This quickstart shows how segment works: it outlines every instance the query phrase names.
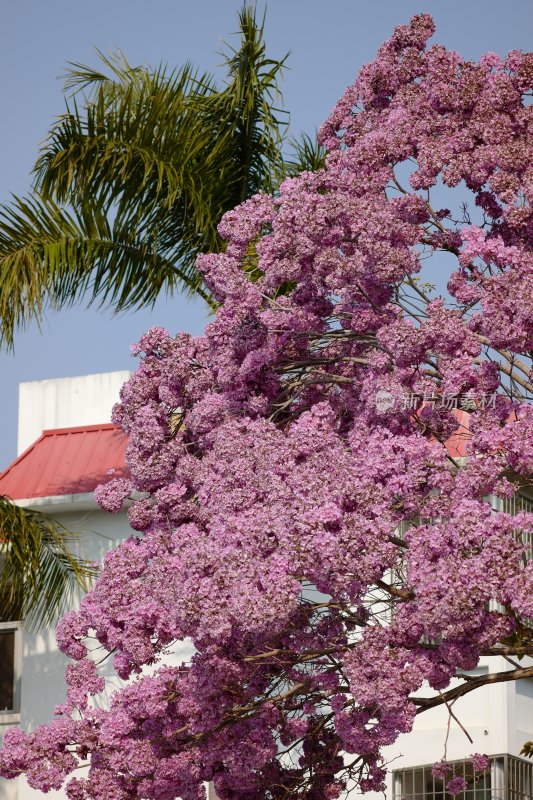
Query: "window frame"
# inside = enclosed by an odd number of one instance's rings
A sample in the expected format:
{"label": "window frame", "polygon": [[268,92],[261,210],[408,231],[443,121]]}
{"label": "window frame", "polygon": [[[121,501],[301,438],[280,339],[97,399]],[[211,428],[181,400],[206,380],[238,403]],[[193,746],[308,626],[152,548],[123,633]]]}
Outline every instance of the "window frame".
{"label": "window frame", "polygon": [[13,671],[14,675],[13,682],[13,709],[9,710],[0,710],[0,725],[13,724],[20,721],[21,696],[22,660],[22,621],[6,621],[0,623],[0,632],[14,632],[15,637],[14,642]]}
{"label": "window frame", "polygon": [[[490,784],[473,791],[470,787],[458,795],[459,800],[463,800],[473,793],[474,799],[478,794],[479,800],[488,793],[490,798],[494,797],[498,800],[531,800],[533,796],[533,763],[520,757],[506,753],[489,755],[490,767]],[[450,795],[444,791],[438,791],[418,793],[406,793],[403,781],[405,775],[410,772],[414,785],[414,772],[422,772],[422,782],[427,775],[431,775],[432,765],[424,764],[392,770],[392,800],[449,800]],[[470,763],[470,759],[465,758],[448,762],[453,771],[448,777],[464,774],[465,766]]]}

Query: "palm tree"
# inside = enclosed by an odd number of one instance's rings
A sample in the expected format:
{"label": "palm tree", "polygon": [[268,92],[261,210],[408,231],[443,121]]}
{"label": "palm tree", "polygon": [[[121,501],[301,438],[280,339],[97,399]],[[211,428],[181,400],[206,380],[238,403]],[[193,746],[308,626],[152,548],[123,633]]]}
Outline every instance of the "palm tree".
{"label": "palm tree", "polygon": [[162,290],[171,293],[178,288],[210,299],[194,266],[197,253],[218,251],[223,245],[216,228],[223,213],[260,190],[270,192],[279,176],[313,165],[323,155],[308,137],[296,146],[294,159],[285,163],[281,152],[287,129],[287,115],[282,111],[278,82],[286,59],[275,60],[265,57],[264,20],[258,23],[254,10],[245,5],[239,14],[240,48],[228,48],[224,58],[227,74],[226,84],[220,88],[211,75],[197,71],[189,63],[175,70],[132,67],[121,53],[106,57],[100,53],[105,72],[72,63],[66,76],[67,110],[54,124],[35,164],[33,192],[25,199],[15,197],[10,205],[0,206],[0,342],[12,347],[14,331],[34,318],[40,320],[45,308],[65,306],[83,299],[121,311],[152,304]]}
{"label": "palm tree", "polygon": [[[292,158],[284,160],[282,152],[288,125],[278,84],[286,60],[267,59],[264,38],[264,18],[258,22],[254,9],[245,4],[239,14],[240,48],[227,47],[223,60],[228,74],[223,86],[188,63],[178,69],[132,67],[121,52],[107,57],[99,52],[103,71],[72,63],[66,75],[67,111],[55,121],[35,163],[33,191],[25,198],[14,197],[9,205],[0,206],[0,344],[12,348],[16,329],[42,318],[45,309],[68,306],[83,299],[120,311],[153,304],[161,290],[170,293],[178,289],[200,295],[212,303],[195,268],[196,255],[224,247],[216,228],[224,212],[261,190],[271,192],[281,176],[320,165],[324,155],[309,136],[294,144]],[[0,501],[1,556],[0,577],[0,618],[22,616],[35,623],[50,622],[64,605],[65,591],[85,585],[90,576],[89,566],[69,553],[70,534],[44,515],[18,508],[5,499]]]}
{"label": "palm tree", "polygon": [[71,552],[72,545],[76,543],[77,535],[67,530],[58,523],[40,512],[20,508],[5,497],[0,497],[0,523],[1,527],[0,554],[0,621],[24,619],[29,629],[53,624],[57,616],[67,609],[79,588],[86,591],[89,583],[94,574],[94,570],[90,563]]}

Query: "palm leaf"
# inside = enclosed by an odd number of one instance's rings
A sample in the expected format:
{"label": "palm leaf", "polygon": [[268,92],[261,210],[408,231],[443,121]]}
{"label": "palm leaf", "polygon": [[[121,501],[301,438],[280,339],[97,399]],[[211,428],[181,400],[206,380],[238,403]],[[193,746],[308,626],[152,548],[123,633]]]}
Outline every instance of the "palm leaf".
{"label": "palm leaf", "polygon": [[145,70],[125,72],[122,83],[111,81],[99,83],[89,102],[79,108],[75,100],[53,127],[35,166],[35,190],[45,199],[53,198],[56,202],[82,204],[92,198],[105,208],[119,196],[136,203],[149,201],[164,205],[167,210],[178,195],[195,195],[198,179],[191,167],[212,145],[208,131],[198,125],[198,117],[190,111],[190,93],[201,79],[211,91],[209,75],[200,76],[187,65],[169,76],[162,69],[152,75]]}
{"label": "palm leaf", "polygon": [[236,191],[229,202],[234,205],[261,190],[271,191],[273,187],[272,179],[283,163],[281,152],[283,142],[288,126],[288,114],[281,109],[281,94],[278,85],[288,54],[280,60],[266,58],[266,46],[264,40],[264,15],[261,24],[257,21],[254,9],[245,5],[239,13],[239,26],[241,34],[241,42],[238,50],[226,44],[225,63],[229,79],[226,87],[213,101],[226,125],[228,131],[226,136],[221,135],[218,141],[220,145],[230,144],[233,152],[234,179]]}
{"label": "palm leaf", "polygon": [[63,77],[64,81],[63,89],[66,94],[74,94],[87,90],[92,91],[96,85],[106,84],[111,88],[114,84],[125,85],[130,82],[133,78],[140,77],[140,73],[146,68],[131,66],[123,52],[118,50],[108,56],[96,47],[96,52],[100,60],[109,71],[111,76],[105,73],[86,66],[77,62],[68,62],[69,66]]}
{"label": "palm leaf", "polygon": [[171,293],[178,287],[210,299],[194,266],[198,253],[219,251],[223,245],[216,228],[223,214],[259,190],[272,191],[276,175],[283,171],[282,147],[287,125],[280,107],[278,83],[285,62],[267,58],[263,34],[264,22],[258,22],[252,9],[245,5],[239,15],[240,46],[226,50],[227,83],[219,88],[210,74],[201,73],[189,64],[171,71],[162,65],[155,70],[132,66],[120,51],[108,57],[100,53],[101,70],[72,63],[66,77],[66,89],[70,94],[65,112],[52,127],[35,165],[33,195],[0,208],[0,341],[12,347],[15,330],[35,318],[39,323],[46,308],[60,308],[85,299],[119,311],[152,304],[162,290]]}
{"label": "palm leaf", "polygon": [[180,250],[167,247],[164,229],[158,239],[152,226],[129,227],[127,218],[121,218],[121,230],[117,223],[110,229],[107,218],[94,209],[92,214],[85,207],[83,219],[67,212],[51,201],[15,198],[10,207],[0,207],[0,316],[2,323],[0,342],[12,347],[15,328],[27,325],[33,319],[40,320],[45,309],[69,306],[80,299],[112,305],[117,311],[153,304],[163,289],[168,293],[186,287],[210,300],[201,288],[191,281],[180,265]]}
{"label": "palm leaf", "polygon": [[326,150],[318,142],[316,136],[313,138],[306,133],[302,133],[299,138],[292,139],[289,143],[292,151],[290,155],[285,159],[283,166],[284,175],[278,176],[281,178],[287,175],[294,176],[299,174],[304,171],[316,171],[320,169],[324,166],[326,157]]}
{"label": "palm leaf", "polygon": [[1,554],[0,579],[0,619],[24,619],[30,630],[44,625],[51,625],[71,604],[79,590],[86,591],[96,572],[89,562],[72,553],[70,548],[79,541],[79,537],[45,515],[36,511],[20,508],[5,497],[0,497]]}

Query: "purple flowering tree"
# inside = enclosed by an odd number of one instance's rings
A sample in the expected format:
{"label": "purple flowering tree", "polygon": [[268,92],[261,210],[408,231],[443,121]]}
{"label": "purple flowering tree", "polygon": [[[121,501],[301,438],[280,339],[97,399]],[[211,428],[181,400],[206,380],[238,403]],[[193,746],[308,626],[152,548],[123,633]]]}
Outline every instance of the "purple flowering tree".
{"label": "purple flowering tree", "polygon": [[[324,169],[284,181],[275,197],[259,194],[225,216],[219,228],[228,245],[222,254],[200,256],[199,269],[220,307],[202,338],[152,329],[139,342],[140,366],[123,391],[113,419],[127,432],[131,482],[112,482],[98,491],[102,506],[116,512],[133,490],[143,494],[129,508],[130,525],[139,532],[107,556],[95,589],[58,626],[58,643],[76,663],[67,670],[68,698],[54,721],[30,734],[10,730],[0,757],[0,773],[9,778],[25,772],[30,784],[45,791],[66,784],[69,800],[201,800],[209,780],[222,800],[334,799],[351,787],[382,789],[386,772],[381,750],[411,728],[417,715],[492,682],[533,676],[530,666],[450,684],[451,678],[475,667],[481,655],[533,655],[533,562],[526,559],[533,515],[493,510],[486,496],[511,498],[531,487],[533,463],[531,355],[533,348],[532,198],[533,192],[532,123],[533,56],[512,51],[504,61],[492,53],[474,63],[427,41],[434,29],[431,18],[422,14],[396,31],[341,99],[319,134],[329,153]],[[94,639],[113,655],[117,675],[129,681],[104,710],[91,700],[105,685],[89,655]],[[197,648],[192,661],[177,668],[164,665],[164,653],[188,636]],[[442,209],[433,197],[464,198],[467,191],[472,201],[468,210]],[[448,270],[448,289],[438,298],[424,280],[439,282]],[[486,757],[475,753],[474,768],[486,769]],[[451,779],[449,792],[462,791],[461,779]],[[437,763],[436,774],[448,775],[447,764]],[[90,764],[85,778],[76,768]]]}

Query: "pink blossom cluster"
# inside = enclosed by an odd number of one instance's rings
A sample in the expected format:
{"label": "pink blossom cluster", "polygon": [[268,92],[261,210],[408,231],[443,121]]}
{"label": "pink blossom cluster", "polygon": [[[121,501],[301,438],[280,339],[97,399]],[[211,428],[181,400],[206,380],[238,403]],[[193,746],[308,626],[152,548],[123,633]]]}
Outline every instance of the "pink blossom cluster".
{"label": "pink blossom cluster", "polygon": [[[449,776],[454,767],[443,759],[432,766],[432,773],[435,778],[446,782],[446,792],[452,796],[456,796],[468,789],[468,784],[464,777],[460,775]],[[475,779],[489,768],[490,764],[489,757],[485,754],[474,753],[471,757],[471,761],[474,773],[478,773]]]}
{"label": "pink blossom cluster", "polygon": [[[533,56],[512,52],[505,61],[491,54],[475,64],[440,46],[426,47],[434,25],[424,14],[396,30],[337,105],[320,134],[329,152],[324,169],[285,180],[276,196],[258,195],[225,216],[220,225],[226,251],[199,257],[198,266],[220,307],[201,338],[152,328],[135,347],[141,365],[124,388],[113,418],[128,435],[129,480],[112,481],[97,492],[103,507],[115,512],[132,491],[143,494],[127,510],[135,535],[107,555],[99,579],[77,612],[69,612],[56,631],[61,649],[79,664],[68,671],[69,696],[54,722],[31,733],[9,732],[0,755],[0,774],[11,778],[24,771],[31,785],[45,791],[66,781],[69,800],[204,799],[204,782],[212,781],[220,800],[333,799],[357,785],[363,791],[383,789],[386,772],[382,754],[432,701],[419,696],[423,684],[443,694],[457,671],[473,669],[481,655],[496,653],[502,642],[527,642],[533,611],[533,571],[522,532],[531,530],[533,514],[510,515],[487,504],[487,495],[509,497],[532,482],[533,418],[530,384],[533,302],[530,138],[533,110],[522,97],[533,88]],[[451,188],[464,180],[484,216],[478,227],[433,208],[426,192],[439,180]],[[413,410],[393,402],[408,393],[417,397],[460,392],[469,398],[463,460],[451,456],[446,440],[458,432],[458,416],[445,406],[421,402]],[[104,687],[87,657],[89,635],[114,656],[115,670],[130,683],[113,694],[106,710],[88,699]],[[441,251],[454,262],[448,297],[429,296],[419,278],[422,260]],[[190,663],[165,667],[164,654],[188,636],[197,650]],[[447,782],[450,795],[464,790],[462,777]],[[407,189],[398,177],[407,164],[411,170]],[[486,769],[485,756],[474,755],[474,769]],[[81,778],[74,767],[88,761],[89,773]],[[436,774],[448,778],[447,765],[435,765]]]}

